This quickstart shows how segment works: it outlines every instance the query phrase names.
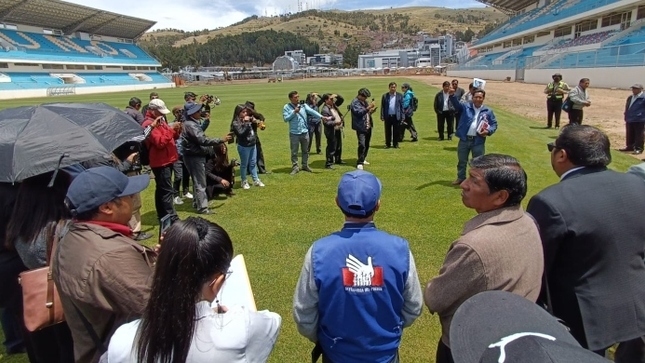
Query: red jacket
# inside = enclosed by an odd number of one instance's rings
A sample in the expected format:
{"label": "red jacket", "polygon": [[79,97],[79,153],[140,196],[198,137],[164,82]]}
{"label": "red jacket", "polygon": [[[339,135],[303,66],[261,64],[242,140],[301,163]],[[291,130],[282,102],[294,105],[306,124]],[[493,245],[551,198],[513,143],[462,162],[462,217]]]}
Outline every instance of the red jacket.
{"label": "red jacket", "polygon": [[[166,166],[174,163],[179,158],[175,141],[181,135],[168,126],[166,120],[159,122],[158,126],[153,129],[145,142],[149,153],[150,167],[154,168]],[[156,118],[150,109],[145,114],[145,119],[142,126],[144,128],[151,124]]]}

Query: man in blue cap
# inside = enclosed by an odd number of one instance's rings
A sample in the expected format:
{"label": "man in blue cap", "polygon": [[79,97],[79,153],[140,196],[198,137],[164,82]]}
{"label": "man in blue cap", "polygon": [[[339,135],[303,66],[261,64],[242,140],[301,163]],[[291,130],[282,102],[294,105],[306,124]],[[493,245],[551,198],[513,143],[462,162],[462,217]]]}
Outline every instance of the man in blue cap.
{"label": "man in blue cap", "polygon": [[299,332],[316,344],[313,354],[315,359],[323,354],[323,362],[398,362],[398,350],[404,327],[409,327],[421,313],[422,305],[421,289],[413,257],[406,240],[377,229],[373,221],[374,215],[380,208],[381,182],[371,173],[359,170],[343,174],[338,189],[336,203],[345,216],[345,224],[341,230],[315,242],[306,254],[300,277],[295,291],[293,316]]}
{"label": "man in blue cap", "polygon": [[128,224],[132,214],[133,196],[146,188],[149,183],[149,175],[141,175],[128,177],[114,168],[102,166],[82,171],[70,184],[65,201],[74,218],[68,233],[63,236],[52,259],[53,277],[59,293],[65,316],[74,340],[74,353],[76,362],[98,362],[101,354],[89,331],[90,327],[102,343],[107,346],[113,332],[123,323],[141,316],[149,297],[153,263],[157,253],[135,242]]}

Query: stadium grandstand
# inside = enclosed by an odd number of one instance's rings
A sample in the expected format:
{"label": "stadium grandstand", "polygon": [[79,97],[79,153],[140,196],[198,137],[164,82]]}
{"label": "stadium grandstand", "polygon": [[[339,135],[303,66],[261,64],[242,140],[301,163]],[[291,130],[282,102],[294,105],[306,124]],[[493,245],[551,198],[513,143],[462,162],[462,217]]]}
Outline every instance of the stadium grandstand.
{"label": "stadium grandstand", "polygon": [[161,64],[137,45],[135,40],[153,26],[155,22],[56,0],[0,0],[0,99],[96,93],[173,87],[174,83],[158,72]]}
{"label": "stadium grandstand", "polygon": [[563,73],[566,81],[575,85],[580,78],[591,78],[593,86],[627,88],[645,74],[645,0],[478,0],[510,15],[509,20],[488,34],[463,48],[458,55],[459,63],[447,72],[452,76],[476,77],[494,80],[511,80],[538,83],[548,82],[552,74],[558,72]]}

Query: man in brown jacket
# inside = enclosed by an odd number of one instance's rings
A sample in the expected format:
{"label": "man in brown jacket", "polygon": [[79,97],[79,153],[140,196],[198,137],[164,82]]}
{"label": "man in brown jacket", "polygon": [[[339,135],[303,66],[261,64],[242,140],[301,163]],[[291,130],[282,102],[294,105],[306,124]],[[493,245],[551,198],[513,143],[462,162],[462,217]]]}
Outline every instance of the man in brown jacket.
{"label": "man in brown jacket", "polygon": [[540,291],[544,264],[542,246],[538,230],[532,218],[525,214],[520,204],[527,191],[526,175],[516,158],[498,154],[488,154],[470,160],[469,178],[462,183],[462,201],[465,206],[476,210],[478,214],[465,224],[461,237],[452,243],[439,274],[427,284],[424,295],[425,302],[432,313],[438,313],[442,327],[442,335],[437,348],[437,363],[453,363],[449,339],[449,328],[454,313],[463,302],[478,293],[489,290],[501,290],[511,292],[533,301],[537,300]]}
{"label": "man in brown jacket", "polygon": [[128,226],[132,213],[133,196],[147,187],[149,183],[149,175],[128,177],[112,167],[95,167],[87,170],[78,175],[70,185],[65,201],[75,219],[68,232],[60,241],[53,260],[53,277],[59,292],[65,315],[73,337],[75,361],[79,363],[97,363],[113,333],[120,325],[141,316],[149,297],[153,263],[156,257],[156,253],[132,240],[132,232]]}

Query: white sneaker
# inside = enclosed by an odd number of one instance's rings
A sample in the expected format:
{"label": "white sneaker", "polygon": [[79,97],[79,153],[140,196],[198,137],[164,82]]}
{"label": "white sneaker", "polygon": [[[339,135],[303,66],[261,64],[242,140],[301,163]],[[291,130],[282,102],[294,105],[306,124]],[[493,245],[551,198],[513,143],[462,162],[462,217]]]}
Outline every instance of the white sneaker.
{"label": "white sneaker", "polygon": [[193,195],[189,192],[188,192],[184,194],[184,197],[189,199],[193,199]]}
{"label": "white sneaker", "polygon": [[371,165],[370,164],[367,160],[364,160],[363,164],[367,165]]}
{"label": "white sneaker", "polygon": [[262,181],[258,179],[259,180],[254,181],[253,184],[254,186],[261,187],[265,187],[265,185]]}
{"label": "white sneaker", "polygon": [[178,196],[174,198],[174,204],[178,205],[182,205],[184,203],[180,197]]}
{"label": "white sneaker", "polygon": [[247,181],[243,181],[241,184],[243,189],[247,190],[250,189],[250,186],[248,182]]}
{"label": "white sneaker", "polygon": [[363,170],[363,166],[364,165],[360,164],[358,166],[357,164],[357,169],[362,170]]}

